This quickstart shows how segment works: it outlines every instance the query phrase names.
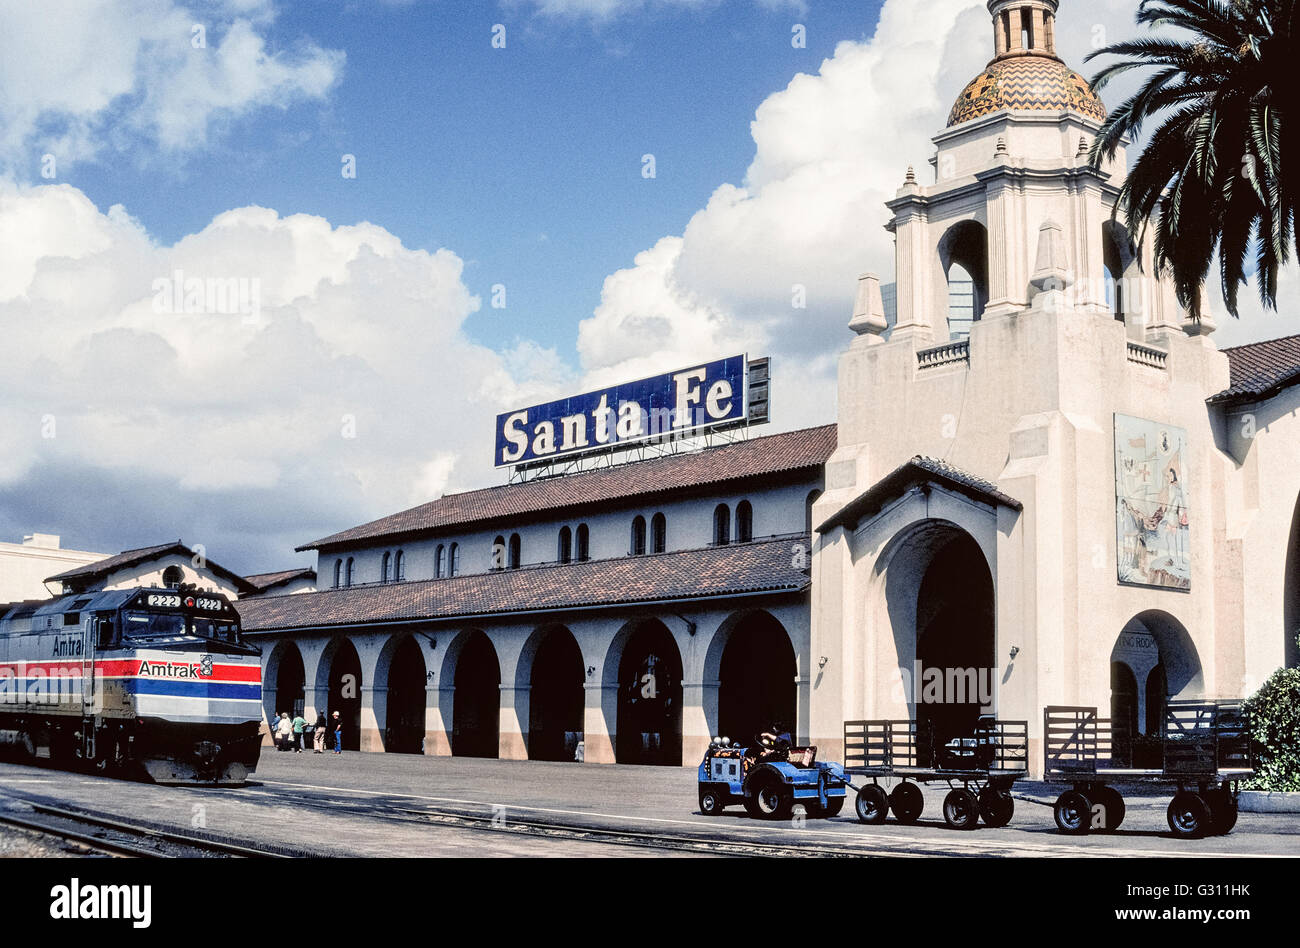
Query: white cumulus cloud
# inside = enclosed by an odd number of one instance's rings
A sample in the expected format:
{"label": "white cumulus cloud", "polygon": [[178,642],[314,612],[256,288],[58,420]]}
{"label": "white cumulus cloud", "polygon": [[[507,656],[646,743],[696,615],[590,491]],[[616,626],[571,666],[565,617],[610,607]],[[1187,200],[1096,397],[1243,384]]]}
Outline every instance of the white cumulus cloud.
{"label": "white cumulus cloud", "polygon": [[276,12],[271,0],[218,0],[186,4],[172,0],[42,0],[38,3],[0,2],[0,165],[30,170],[46,152],[62,162],[94,157],[107,145],[123,146],[137,139],[171,154],[202,147],[212,126],[266,107],[284,108],[299,101],[322,99],[339,79],[345,61],[342,51],[324,49],[305,39],[284,50],[268,50],[266,36]]}

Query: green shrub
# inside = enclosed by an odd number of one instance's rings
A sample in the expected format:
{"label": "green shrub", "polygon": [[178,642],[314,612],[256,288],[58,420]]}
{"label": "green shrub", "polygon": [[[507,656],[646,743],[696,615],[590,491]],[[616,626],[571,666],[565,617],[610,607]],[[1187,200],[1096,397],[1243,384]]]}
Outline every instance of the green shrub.
{"label": "green shrub", "polygon": [[1300,668],[1283,669],[1275,672],[1259,691],[1245,702],[1245,708],[1251,717],[1251,729],[1257,757],[1255,777],[1245,785],[1251,789],[1274,791],[1300,791]]}

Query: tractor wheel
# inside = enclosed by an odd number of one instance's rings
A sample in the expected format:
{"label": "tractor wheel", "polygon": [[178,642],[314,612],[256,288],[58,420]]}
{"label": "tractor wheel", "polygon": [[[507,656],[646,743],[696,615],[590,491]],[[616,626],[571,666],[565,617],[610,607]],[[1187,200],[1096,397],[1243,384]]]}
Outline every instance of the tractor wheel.
{"label": "tractor wheel", "polygon": [[924,805],[924,798],[920,789],[915,783],[903,782],[894,788],[889,798],[890,807],[899,823],[909,825],[916,823],[922,813]]}
{"label": "tractor wheel", "polygon": [[722,794],[714,787],[704,787],[699,790],[699,809],[701,814],[707,816],[717,816],[722,812],[726,804]]}
{"label": "tractor wheel", "polygon": [[1113,832],[1117,830],[1123,821],[1126,814],[1126,806],[1122,795],[1111,786],[1100,786],[1091,791],[1090,802],[1094,805],[1100,805],[1103,809],[1103,825],[1100,829],[1104,832]]}
{"label": "tractor wheel", "polygon": [[967,789],[953,789],[945,798],[943,805],[944,818],[949,827],[956,829],[971,830],[976,827],[979,817],[979,806],[977,796]]}
{"label": "tractor wheel", "polygon": [[1060,832],[1069,835],[1083,835],[1089,833],[1091,818],[1091,802],[1081,791],[1071,790],[1061,794],[1054,806],[1054,818]]}
{"label": "tractor wheel", "polygon": [[875,784],[865,785],[857,794],[855,806],[858,818],[861,822],[871,825],[878,825],[885,822],[889,809],[889,802],[888,797],[883,788]]}
{"label": "tractor wheel", "polygon": [[1167,820],[1172,831],[1178,836],[1184,838],[1200,838],[1211,832],[1210,808],[1202,797],[1192,792],[1180,791],[1172,800],[1167,811]]}
{"label": "tractor wheel", "polygon": [[752,795],[759,818],[771,820],[784,820],[790,817],[793,806],[793,799],[791,794],[782,782],[775,776],[767,775],[756,780],[752,789]]}
{"label": "tractor wheel", "polygon": [[984,787],[978,796],[979,814],[987,826],[994,828],[1004,827],[1010,822],[1013,816],[1015,807],[1011,793],[1004,789],[995,789],[991,787]]}
{"label": "tractor wheel", "polygon": [[1210,791],[1204,796],[1210,810],[1210,835],[1224,835],[1230,832],[1235,827],[1238,816],[1238,803],[1231,790],[1225,787],[1219,787]]}

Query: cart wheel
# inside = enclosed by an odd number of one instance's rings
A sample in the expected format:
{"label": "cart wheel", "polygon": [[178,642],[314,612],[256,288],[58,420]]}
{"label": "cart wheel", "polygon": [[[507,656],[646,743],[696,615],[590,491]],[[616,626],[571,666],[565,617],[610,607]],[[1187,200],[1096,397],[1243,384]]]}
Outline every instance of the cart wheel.
{"label": "cart wheel", "polygon": [[922,812],[924,804],[924,797],[919,787],[915,784],[908,782],[903,782],[898,785],[889,796],[889,803],[896,819],[901,823],[907,825],[914,824],[919,818]]}
{"label": "cart wheel", "polygon": [[1103,786],[1091,791],[1090,803],[1103,807],[1103,825],[1100,829],[1104,832],[1113,832],[1117,830],[1123,821],[1126,813],[1126,806],[1121,794],[1111,786]]}
{"label": "cart wheel", "polygon": [[1230,832],[1236,824],[1238,816],[1238,804],[1236,799],[1229,789],[1221,787],[1209,791],[1204,798],[1210,810],[1210,825],[1209,834],[1214,835],[1224,835]]}
{"label": "cart wheel", "polygon": [[1090,830],[1091,804],[1088,798],[1082,793],[1076,790],[1070,790],[1061,794],[1054,806],[1054,817],[1060,833],[1071,835],[1084,835]]}
{"label": "cart wheel", "polygon": [[862,787],[856,795],[856,810],[858,818],[861,822],[871,825],[878,825],[884,823],[889,810],[889,799],[886,793],[879,785],[873,784]]}
{"label": "cart wheel", "polygon": [[945,798],[943,805],[943,812],[945,821],[951,828],[969,830],[976,828],[979,816],[979,806],[977,796],[967,789],[953,789]]}
{"label": "cart wheel", "polygon": [[767,776],[760,779],[753,788],[753,796],[755,808],[759,817],[771,820],[783,820],[790,817],[793,805],[793,800],[780,781],[773,777]]}
{"label": "cart wheel", "polygon": [[1205,800],[1196,793],[1181,791],[1172,799],[1167,812],[1168,825],[1175,834],[1184,838],[1200,838],[1210,833],[1210,810]]}
{"label": "cart wheel", "polygon": [[1006,826],[1011,820],[1014,813],[1014,801],[1009,791],[990,787],[986,787],[980,792],[978,800],[980,816],[988,827],[998,828]]}
{"label": "cart wheel", "polygon": [[827,805],[823,807],[816,803],[810,803],[808,806],[809,815],[815,818],[831,818],[839,814],[844,806],[845,797],[828,798]]}
{"label": "cart wheel", "polygon": [[699,792],[699,808],[702,815],[709,816],[715,816],[720,814],[726,805],[721,794],[716,789],[717,788],[701,788]]}

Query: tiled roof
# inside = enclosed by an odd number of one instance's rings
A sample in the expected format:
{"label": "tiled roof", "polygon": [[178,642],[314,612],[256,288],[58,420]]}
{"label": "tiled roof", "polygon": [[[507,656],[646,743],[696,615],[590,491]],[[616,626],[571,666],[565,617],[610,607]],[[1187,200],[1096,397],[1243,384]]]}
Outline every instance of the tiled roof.
{"label": "tiled roof", "polygon": [[613,467],[456,494],[316,540],[297,550],[324,549],[354,542],[507,519],[515,520],[542,511],[553,512],[592,504],[712,486],[724,482],[822,467],[835,449],[837,430],[835,424],[757,438],[689,453],[672,455]]}
{"label": "tiled roof", "polygon": [[794,592],[808,587],[808,574],[797,566],[796,544],[808,545],[807,537],[795,537],[661,554],[537,567],[430,580],[383,584],[241,600],[235,604],[247,632],[391,621],[443,619],[556,610],[583,606],[675,601],[763,592]]}
{"label": "tiled roof", "polygon": [[309,567],[300,568],[245,576],[244,579],[260,591],[264,591],[278,585],[300,578],[315,579],[316,575],[315,570]]}
{"label": "tiled roof", "polygon": [[1300,334],[1224,349],[1230,365],[1230,387],[1208,399],[1211,404],[1252,401],[1271,396],[1282,389],[1300,382]]}
{"label": "tiled roof", "polygon": [[888,503],[916,484],[931,483],[948,488],[978,501],[994,506],[1006,506],[1018,511],[1022,509],[1022,503],[1003,492],[993,483],[956,467],[943,460],[918,455],[897,468],[845,506],[837,513],[817,528],[817,532],[824,533],[838,526],[854,527],[863,520],[875,515]]}
{"label": "tiled roof", "polygon": [[[178,541],[171,543],[124,551],[115,555],[47,578],[44,582],[63,582],[81,590],[120,569],[131,567],[170,554],[193,558],[196,552]],[[244,578],[208,559],[205,566],[209,571],[228,580],[241,592],[252,592],[256,588]]]}

